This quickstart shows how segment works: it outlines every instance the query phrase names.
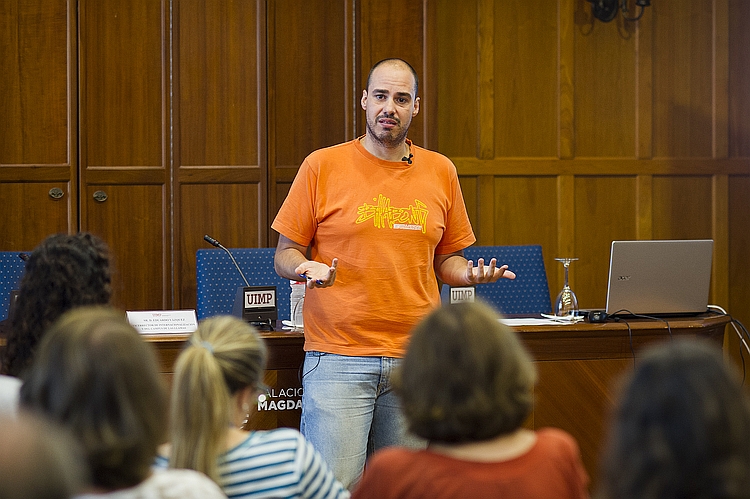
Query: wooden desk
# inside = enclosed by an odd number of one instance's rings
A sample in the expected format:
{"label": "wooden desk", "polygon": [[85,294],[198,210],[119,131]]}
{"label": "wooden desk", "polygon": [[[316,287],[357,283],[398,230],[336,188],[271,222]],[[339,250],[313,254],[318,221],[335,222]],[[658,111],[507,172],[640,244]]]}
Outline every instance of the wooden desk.
{"label": "wooden desk", "polygon": [[[638,352],[647,344],[670,339],[666,322],[628,318],[630,333],[625,322],[609,322],[601,324],[580,323],[575,325],[514,327],[533,356],[538,372],[538,382],[535,388],[535,404],[527,424],[531,428],[554,426],[566,430],[576,438],[580,446],[583,461],[594,483],[597,475],[599,454],[606,431],[608,414],[614,404],[615,396],[614,383],[621,374],[632,369]],[[269,347],[269,361],[265,382],[271,389],[271,401],[275,402],[274,407],[267,406],[257,414],[251,422],[253,428],[271,428],[279,426],[298,426],[300,413],[297,403],[301,396],[301,384],[298,378],[298,370],[303,357],[303,335],[299,333],[277,331],[262,333]],[[669,319],[672,337],[704,337],[722,344],[725,326],[730,322],[726,316],[705,315],[700,317]],[[171,375],[173,363],[185,340],[185,336],[149,336],[148,340],[158,351],[163,371],[167,376]]]}
{"label": "wooden desk", "polygon": [[[595,324],[583,323],[553,327],[524,326],[514,328],[534,357],[538,374],[533,411],[527,424],[531,429],[552,426],[564,429],[574,436],[580,445],[583,462],[594,483],[598,473],[598,459],[608,426],[609,414],[616,400],[616,381],[626,372],[631,371],[639,351],[646,345],[660,341],[668,341],[670,337],[666,322],[638,319],[626,319],[630,326],[630,333],[625,322]],[[725,327],[729,322],[729,317],[710,315],[697,317],[668,319],[672,337],[704,337],[722,345]]]}
{"label": "wooden desk", "polygon": [[[267,370],[275,370],[293,369],[297,371],[304,358],[304,352],[302,348],[304,343],[303,332],[279,331],[264,331],[260,332],[268,347],[268,353]],[[144,336],[147,342],[153,345],[156,350],[160,364],[161,372],[170,376],[173,372],[173,367],[177,357],[184,347],[189,335],[185,334],[154,334]]]}
{"label": "wooden desk", "polygon": [[[276,331],[264,331],[260,332],[268,348],[268,357],[264,383],[269,389],[265,405],[259,404],[257,412],[252,415],[247,427],[254,429],[270,429],[280,427],[291,427],[298,428],[301,414],[301,384],[299,376],[299,369],[304,359],[304,337],[302,332],[282,331],[280,322]],[[176,359],[184,347],[189,335],[182,334],[146,335],[146,340],[155,347],[162,372],[170,382],[172,378]]]}

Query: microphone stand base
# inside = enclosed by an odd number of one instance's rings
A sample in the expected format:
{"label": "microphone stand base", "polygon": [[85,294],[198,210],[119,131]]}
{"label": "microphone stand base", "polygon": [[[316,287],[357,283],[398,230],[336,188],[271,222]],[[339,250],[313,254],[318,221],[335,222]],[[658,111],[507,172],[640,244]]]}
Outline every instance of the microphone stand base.
{"label": "microphone stand base", "polygon": [[249,321],[249,324],[259,330],[274,331],[274,328],[271,319],[269,319],[265,321]]}

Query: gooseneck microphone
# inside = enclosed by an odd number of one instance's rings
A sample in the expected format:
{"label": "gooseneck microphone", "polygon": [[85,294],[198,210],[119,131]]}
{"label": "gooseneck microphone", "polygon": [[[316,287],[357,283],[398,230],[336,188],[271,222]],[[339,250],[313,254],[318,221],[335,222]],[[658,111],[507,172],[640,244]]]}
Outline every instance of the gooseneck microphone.
{"label": "gooseneck microphone", "polygon": [[218,241],[208,235],[204,235],[204,240],[210,244],[225,251],[229,256],[234,265],[240,274],[245,283],[245,285],[249,287],[249,283],[244,274],[240,268],[231,252]]}

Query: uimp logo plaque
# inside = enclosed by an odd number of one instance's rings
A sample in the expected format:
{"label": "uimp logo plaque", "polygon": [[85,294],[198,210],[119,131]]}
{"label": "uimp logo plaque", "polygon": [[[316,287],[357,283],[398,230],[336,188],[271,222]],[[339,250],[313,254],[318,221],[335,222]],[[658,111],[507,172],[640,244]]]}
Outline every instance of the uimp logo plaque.
{"label": "uimp logo plaque", "polygon": [[261,290],[249,288],[245,288],[243,291],[244,295],[244,309],[258,309],[272,307],[276,305],[276,297],[275,288]]}
{"label": "uimp logo plaque", "polygon": [[247,286],[238,288],[234,302],[233,311],[233,315],[241,318],[257,327],[272,329],[274,324],[278,317],[277,308],[276,286]]}
{"label": "uimp logo plaque", "polygon": [[472,286],[468,287],[450,287],[450,303],[475,302],[475,288]]}

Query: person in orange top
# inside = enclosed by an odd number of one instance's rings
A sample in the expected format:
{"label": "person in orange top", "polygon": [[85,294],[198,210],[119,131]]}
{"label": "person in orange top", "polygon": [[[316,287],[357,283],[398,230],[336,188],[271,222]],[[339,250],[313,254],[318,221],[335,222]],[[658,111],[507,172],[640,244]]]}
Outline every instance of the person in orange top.
{"label": "person in orange top", "polygon": [[433,312],[416,327],[402,365],[394,380],[395,390],[402,401],[406,418],[412,431],[430,442],[427,448],[418,450],[394,447],[377,452],[368,462],[362,478],[351,499],[482,499],[510,497],[517,499],[587,499],[589,478],[581,461],[578,444],[570,434],[558,428],[542,428],[535,431],[522,427],[532,408],[536,373],[530,355],[514,332],[499,321],[499,315],[488,305],[478,302],[447,305]]}
{"label": "person in orange top", "polygon": [[386,59],[373,66],[360,102],[366,114],[366,135],[345,143],[315,151],[305,159],[271,227],[280,234],[275,256],[275,271],[284,278],[308,281],[303,313],[306,357],[304,362],[301,431],[328,462],[339,480],[350,488],[361,474],[368,451],[395,444],[423,445],[406,433],[399,407],[390,387],[390,373],[403,357],[412,327],[440,303],[438,279],[450,285],[469,285],[516,277],[506,266],[497,266],[496,259],[474,263],[463,258],[463,249],[476,242],[463,200],[455,166],[445,156],[414,145],[406,136],[411,122],[419,111],[418,82],[415,70],[402,59]]}

